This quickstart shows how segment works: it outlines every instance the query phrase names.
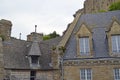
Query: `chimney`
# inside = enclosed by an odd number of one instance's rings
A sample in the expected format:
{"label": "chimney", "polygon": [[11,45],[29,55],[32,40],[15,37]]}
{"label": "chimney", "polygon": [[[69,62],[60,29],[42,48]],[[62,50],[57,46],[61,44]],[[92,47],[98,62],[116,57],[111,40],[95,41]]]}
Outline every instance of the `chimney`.
{"label": "chimney", "polygon": [[11,33],[12,25],[11,21],[3,19],[1,19],[0,22],[0,36],[1,36],[3,40],[9,40],[11,36]]}
{"label": "chimney", "polygon": [[38,33],[32,32],[31,34],[27,35],[27,41],[35,41],[39,42],[43,41],[43,34],[42,33]]}
{"label": "chimney", "polygon": [[37,33],[37,25],[35,25],[35,32],[30,33],[32,34],[27,35],[27,41],[35,41],[39,42],[43,41],[43,34],[41,33]]}

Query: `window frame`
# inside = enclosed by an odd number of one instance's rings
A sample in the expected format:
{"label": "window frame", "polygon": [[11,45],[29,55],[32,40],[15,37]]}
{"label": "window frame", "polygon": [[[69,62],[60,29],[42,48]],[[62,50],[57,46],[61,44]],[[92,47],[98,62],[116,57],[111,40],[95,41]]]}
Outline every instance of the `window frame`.
{"label": "window frame", "polygon": [[[92,69],[90,68],[82,68],[84,69],[80,69],[80,80],[92,80]],[[81,75],[83,75],[82,70],[84,70],[84,76]],[[89,73],[89,78],[91,79],[88,79],[88,75]],[[90,72],[87,71],[90,70]],[[84,77],[84,79],[81,78]]]}
{"label": "window frame", "polygon": [[[39,56],[30,56],[29,60],[30,58],[30,66],[33,67],[40,67],[39,60]],[[32,63],[32,57],[38,57],[37,63]]]}
{"label": "window frame", "polygon": [[34,64],[38,64],[39,60],[39,56],[31,56],[31,63]]}
{"label": "window frame", "polygon": [[[120,45],[120,35],[111,35],[112,52],[113,54],[120,54],[120,46],[119,46]],[[113,49],[114,46],[116,48],[116,51],[114,52],[114,49]],[[115,42],[112,42],[115,41]],[[115,37],[113,38],[113,37]],[[115,38],[115,39],[114,38]],[[113,39],[114,39],[114,40]]]}
{"label": "window frame", "polygon": [[[86,56],[90,54],[90,41],[89,41],[89,37],[81,37],[79,38],[79,52],[81,56]],[[83,46],[83,48],[80,47]],[[86,41],[85,39],[87,39]],[[87,44],[86,43],[87,42]],[[87,50],[87,49],[89,49]],[[84,51],[82,52],[82,51]],[[82,40],[83,40],[83,41]],[[82,42],[81,41],[82,41]],[[87,45],[87,46],[86,46]],[[83,50],[82,50],[83,49]]]}

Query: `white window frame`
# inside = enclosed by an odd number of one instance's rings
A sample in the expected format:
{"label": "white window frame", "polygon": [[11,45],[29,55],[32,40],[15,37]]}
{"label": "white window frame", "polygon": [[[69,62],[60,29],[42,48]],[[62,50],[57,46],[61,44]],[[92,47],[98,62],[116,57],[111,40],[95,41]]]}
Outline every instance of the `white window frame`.
{"label": "white window frame", "polygon": [[[88,55],[90,53],[90,42],[89,42],[89,37],[81,37],[79,38],[79,47],[80,47],[80,53],[81,55]],[[82,45],[82,48],[81,48]],[[88,39],[86,40],[86,39]],[[81,41],[81,40],[83,40]],[[87,41],[87,43],[86,42]],[[84,49],[82,50],[82,49]],[[87,45],[87,46],[86,45]]]}
{"label": "white window frame", "polygon": [[[120,46],[120,40],[119,42],[120,38],[120,35],[113,35],[112,38],[112,51],[114,54],[118,53],[116,54],[120,53],[120,49],[119,44]],[[113,42],[114,41],[116,42]],[[116,51],[115,52],[115,50],[116,50]]]}
{"label": "white window frame", "polygon": [[[92,69],[80,69],[80,80],[92,80]],[[82,79],[82,70],[86,71],[85,72],[85,76],[84,74],[85,79]],[[91,79],[88,79],[88,70],[90,70],[90,76],[89,74],[90,78]]]}
{"label": "white window frame", "polygon": [[[114,80],[120,80],[120,68],[116,68],[114,69]],[[116,75],[116,72],[115,71],[117,69],[118,70],[118,74]],[[118,77],[119,77],[119,78]],[[118,78],[118,79],[117,78]]]}

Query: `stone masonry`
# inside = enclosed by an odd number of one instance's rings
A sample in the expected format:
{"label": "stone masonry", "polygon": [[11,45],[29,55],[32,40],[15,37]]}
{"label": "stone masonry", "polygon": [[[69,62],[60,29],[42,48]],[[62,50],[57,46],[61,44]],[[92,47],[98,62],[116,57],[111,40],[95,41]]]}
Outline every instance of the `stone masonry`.
{"label": "stone masonry", "polygon": [[3,54],[3,50],[2,46],[3,48],[2,43],[2,39],[0,37],[0,80],[3,80],[4,76],[4,67]]}
{"label": "stone masonry", "polygon": [[113,3],[120,1],[120,0],[86,0],[84,4],[84,13],[96,13],[102,11],[108,11],[109,10],[109,6]]}
{"label": "stone masonry", "polygon": [[9,40],[11,36],[11,29],[12,25],[11,21],[6,20],[2,19],[1,21],[0,19],[0,36],[5,40]]}

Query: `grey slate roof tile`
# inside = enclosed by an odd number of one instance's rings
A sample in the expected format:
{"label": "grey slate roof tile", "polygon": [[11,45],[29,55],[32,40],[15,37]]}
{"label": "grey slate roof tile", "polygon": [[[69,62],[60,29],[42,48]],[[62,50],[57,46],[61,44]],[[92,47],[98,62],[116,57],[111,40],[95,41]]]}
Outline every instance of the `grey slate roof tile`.
{"label": "grey slate roof tile", "polygon": [[36,56],[40,56],[41,55],[41,51],[39,45],[39,43],[34,41],[33,41],[32,45],[28,54],[28,55],[32,56],[32,55]]}

